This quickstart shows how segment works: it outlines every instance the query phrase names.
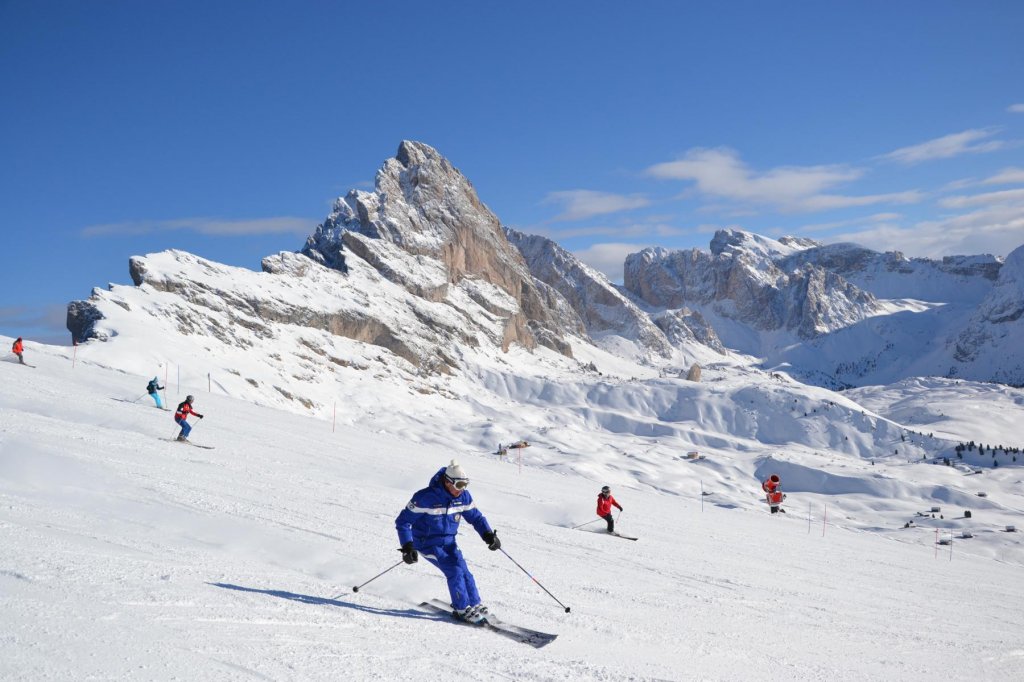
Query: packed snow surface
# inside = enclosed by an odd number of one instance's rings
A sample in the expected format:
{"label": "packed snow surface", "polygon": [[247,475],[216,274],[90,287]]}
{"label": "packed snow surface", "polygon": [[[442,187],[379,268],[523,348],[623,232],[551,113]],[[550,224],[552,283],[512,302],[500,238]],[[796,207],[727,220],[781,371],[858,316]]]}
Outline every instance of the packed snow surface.
{"label": "packed snow surface", "polygon": [[[951,467],[827,451],[815,456],[810,447],[776,450],[751,437],[723,438],[722,415],[749,432],[726,404],[763,400],[764,390],[702,386],[703,423],[679,416],[680,433],[693,426],[705,459],[689,460],[669,421],[659,423],[667,436],[637,436],[638,391],[591,387],[589,425],[566,425],[572,435],[543,441],[504,458],[468,445],[465,430],[485,428],[454,409],[448,424],[435,412],[419,420],[407,394],[378,388],[374,413],[333,422],[259,406],[199,385],[169,385],[165,393],[171,408],[189,392],[196,394],[193,440],[212,451],[170,441],[177,427],[143,392],[148,378],[72,359],[73,350],[34,346],[26,357],[36,368],[0,364],[0,679],[425,680],[746,680],[765,677],[804,680],[1018,680],[1024,678],[1024,589],[1020,533],[1007,533],[1000,523],[1021,516],[1020,468]],[[500,535],[506,554],[490,551],[465,523],[459,541],[487,604],[508,621],[559,635],[555,642],[540,650],[415,609],[422,600],[447,597],[443,576],[426,562],[398,567],[354,593],[357,586],[400,561],[393,520],[412,494],[454,456],[470,475],[475,500]],[[852,397],[872,406],[868,420],[892,407],[912,426],[937,431],[947,410],[958,414],[948,430],[1014,431],[1005,421],[1020,405],[1020,391],[945,383],[909,383]],[[505,383],[526,419],[581,399],[577,388],[527,379]],[[607,482],[624,509],[617,526],[637,543],[604,535],[594,515],[596,493]],[[789,513],[772,516],[760,502],[759,477],[773,470],[782,474]],[[894,522],[926,507],[925,487],[942,500],[942,520],[924,512],[909,529]],[[779,431],[761,436],[795,443],[796,427],[779,414]],[[831,407],[838,424],[860,413],[844,398]],[[513,558],[572,612],[567,613],[509,558]],[[808,389],[808,406],[829,393]],[[499,390],[499,374],[482,377]]]}

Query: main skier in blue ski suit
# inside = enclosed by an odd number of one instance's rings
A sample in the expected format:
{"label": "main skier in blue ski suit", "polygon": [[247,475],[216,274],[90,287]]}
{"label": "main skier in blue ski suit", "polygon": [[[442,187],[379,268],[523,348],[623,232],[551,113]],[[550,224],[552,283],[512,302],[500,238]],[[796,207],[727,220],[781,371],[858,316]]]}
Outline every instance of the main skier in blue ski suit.
{"label": "main skier in blue ski suit", "polygon": [[446,575],[452,605],[456,616],[470,622],[479,622],[487,617],[487,608],[482,606],[475,582],[456,543],[460,519],[465,518],[473,527],[492,551],[501,547],[496,531],[492,530],[486,518],[477,508],[468,489],[469,479],[457,461],[452,460],[450,466],[441,468],[431,479],[427,487],[415,493],[406,507],[396,518],[396,526],[404,562],[409,564],[416,563],[419,553]]}

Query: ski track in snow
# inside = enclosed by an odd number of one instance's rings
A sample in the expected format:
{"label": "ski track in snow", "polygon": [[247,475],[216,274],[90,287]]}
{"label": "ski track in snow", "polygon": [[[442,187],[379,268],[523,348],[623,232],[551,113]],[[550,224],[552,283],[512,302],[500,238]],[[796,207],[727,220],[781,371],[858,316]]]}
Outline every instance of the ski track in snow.
{"label": "ski track in snow", "polygon": [[[843,513],[824,529],[816,497],[789,491],[790,514],[771,517],[759,503],[756,479],[738,481],[728,467],[710,488],[751,489],[749,505],[701,504],[698,496],[665,493],[670,484],[612,486],[624,508],[616,527],[641,539],[637,543],[569,529],[594,514],[595,480],[574,471],[607,471],[576,447],[571,466],[552,466],[554,455],[527,451],[523,468],[488,454],[466,454],[458,434],[447,442],[418,443],[359,424],[342,427],[192,389],[205,416],[192,434],[217,448],[201,458],[164,439],[174,426],[169,414],[96,398],[138,395],[139,378],[81,365],[74,369],[40,357],[37,374],[0,365],[0,675],[1,679],[425,680],[459,678],[479,680],[747,680],[765,675],[796,680],[1024,679],[1024,593],[1019,556],[993,542],[974,552],[966,541],[935,549],[931,528],[883,534],[843,526]],[[427,562],[399,567],[353,594],[352,588],[400,560],[392,521],[411,496],[455,453],[470,473],[475,500],[502,537],[503,548],[573,611],[569,615],[500,552],[490,552],[465,523],[459,541],[487,604],[507,622],[558,634],[557,641],[540,650],[416,611],[416,603],[446,596],[444,579]],[[984,479],[995,503],[1024,508],[1014,490],[1021,471],[1008,468]],[[893,467],[890,475],[947,476],[946,467]],[[637,477],[665,478],[655,461],[637,460]],[[807,497],[816,501],[811,525],[800,505]],[[995,537],[1012,550],[1019,534]]]}

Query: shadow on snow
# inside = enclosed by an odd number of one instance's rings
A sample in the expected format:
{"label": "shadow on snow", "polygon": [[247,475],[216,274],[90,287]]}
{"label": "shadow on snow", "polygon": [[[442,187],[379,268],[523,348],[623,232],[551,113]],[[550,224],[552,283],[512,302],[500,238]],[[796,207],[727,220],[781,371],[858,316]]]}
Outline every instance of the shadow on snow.
{"label": "shadow on snow", "polygon": [[225,589],[251,593],[262,594],[270,596],[308,604],[343,607],[378,615],[429,620],[440,620],[437,616],[413,609],[381,609],[339,600],[334,598],[328,598],[301,594],[280,590],[260,589],[225,583],[206,583],[209,585]]}

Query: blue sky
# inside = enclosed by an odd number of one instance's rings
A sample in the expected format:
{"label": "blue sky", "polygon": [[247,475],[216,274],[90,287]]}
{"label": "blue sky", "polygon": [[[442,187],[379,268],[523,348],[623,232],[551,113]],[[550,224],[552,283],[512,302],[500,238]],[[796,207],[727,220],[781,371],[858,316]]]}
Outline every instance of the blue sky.
{"label": "blue sky", "polygon": [[299,248],[336,198],[352,188],[369,188],[377,168],[405,138],[427,142],[449,158],[474,184],[484,202],[509,226],[549,236],[617,280],[625,254],[650,246],[706,248],[715,228],[737,227],[773,236],[791,234],[931,257],[959,253],[1008,254],[1024,237],[1024,2],[618,2],[416,3],[0,0],[0,219],[3,229],[0,334],[66,344],[65,305],[110,282],[127,284],[129,256],[177,247],[220,262],[257,269],[262,256]]}

